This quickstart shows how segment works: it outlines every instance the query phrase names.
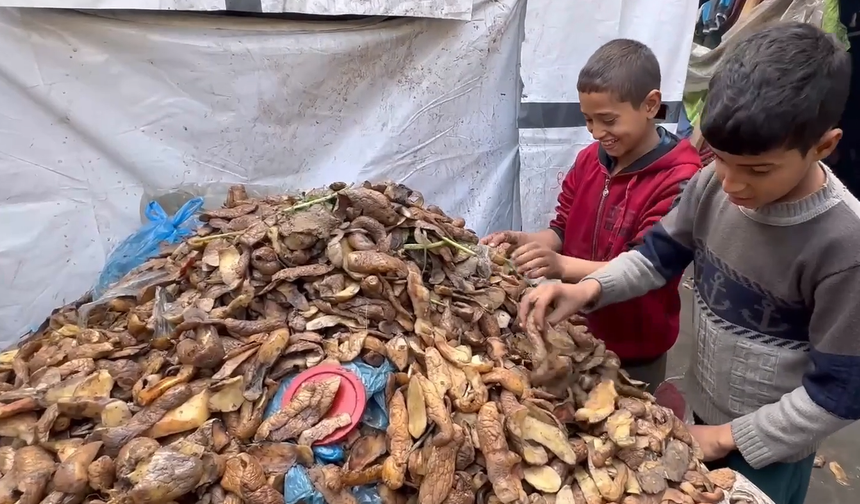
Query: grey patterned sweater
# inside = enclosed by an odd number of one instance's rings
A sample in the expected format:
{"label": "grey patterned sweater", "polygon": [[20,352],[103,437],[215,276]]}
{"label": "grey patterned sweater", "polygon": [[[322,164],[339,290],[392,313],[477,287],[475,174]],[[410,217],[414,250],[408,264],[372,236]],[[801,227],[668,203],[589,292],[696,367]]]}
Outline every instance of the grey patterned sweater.
{"label": "grey patterned sweater", "polygon": [[753,211],[729,203],[711,164],[691,179],[678,205],[647,234],[642,245],[617,257],[590,277],[602,283],[602,294],[594,309],[639,296],[662,285],[693,262],[695,274],[695,341],[686,378],[687,399],[695,413],[710,425],[729,423],[740,453],[756,469],[781,461],[797,461],[813,453],[823,439],[860,417],[860,204],[827,168],[827,184],[817,192],[797,202],[775,204]]}

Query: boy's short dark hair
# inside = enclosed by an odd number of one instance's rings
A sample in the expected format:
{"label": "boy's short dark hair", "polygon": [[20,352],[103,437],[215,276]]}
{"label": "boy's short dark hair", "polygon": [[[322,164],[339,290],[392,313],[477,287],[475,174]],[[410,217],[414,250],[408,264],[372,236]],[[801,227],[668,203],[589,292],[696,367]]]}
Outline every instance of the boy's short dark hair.
{"label": "boy's short dark hair", "polygon": [[804,156],[828,130],[836,126],[844,109],[850,88],[851,60],[847,51],[833,38],[812,25],[796,22],[774,24],[740,41],[730,50],[710,81],[707,99],[701,118],[701,133],[711,147],[736,155],[756,155],[775,149],[799,150]]}
{"label": "boy's short dark hair", "polygon": [[579,73],[577,89],[581,93],[612,93],[620,102],[628,102],[638,108],[652,90],[660,90],[661,76],[659,63],[653,52],[643,43],[628,39],[615,39],[601,46],[588,60]]}

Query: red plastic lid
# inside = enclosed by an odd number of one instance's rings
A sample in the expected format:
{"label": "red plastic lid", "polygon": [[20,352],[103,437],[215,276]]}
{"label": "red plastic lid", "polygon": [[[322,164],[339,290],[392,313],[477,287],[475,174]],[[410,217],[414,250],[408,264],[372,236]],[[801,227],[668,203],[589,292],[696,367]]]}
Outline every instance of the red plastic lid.
{"label": "red plastic lid", "polygon": [[281,406],[285,407],[293,398],[301,385],[305,383],[322,380],[336,375],[341,377],[341,383],[330,409],[324,418],[332,417],[339,414],[346,413],[350,415],[351,420],[350,424],[338,429],[328,436],[312,444],[323,445],[334,443],[346,437],[359,423],[366,406],[366,391],[358,376],[340,365],[329,364],[315,366],[301,373],[294,378],[283,397]]}

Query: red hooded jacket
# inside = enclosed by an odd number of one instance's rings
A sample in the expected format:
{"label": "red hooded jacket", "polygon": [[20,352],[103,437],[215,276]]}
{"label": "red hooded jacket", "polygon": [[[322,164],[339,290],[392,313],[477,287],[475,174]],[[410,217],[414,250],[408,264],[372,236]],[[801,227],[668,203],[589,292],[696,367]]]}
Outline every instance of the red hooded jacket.
{"label": "red hooded jacket", "polygon": [[[686,140],[681,140],[659,127],[661,142],[657,147],[615,175],[610,177],[614,162],[596,142],[580,152],[563,182],[556,210],[557,216],[549,225],[562,238],[562,255],[594,261],[607,261],[640,243],[645,232],[671,209],[677,201],[686,183],[701,166],[697,150]],[[679,330],[680,299],[678,292],[680,276],[663,287],[638,298],[605,307],[587,316],[590,327],[595,336],[605,341],[608,348],[627,361],[644,361],[656,358],[667,352],[676,342]]]}

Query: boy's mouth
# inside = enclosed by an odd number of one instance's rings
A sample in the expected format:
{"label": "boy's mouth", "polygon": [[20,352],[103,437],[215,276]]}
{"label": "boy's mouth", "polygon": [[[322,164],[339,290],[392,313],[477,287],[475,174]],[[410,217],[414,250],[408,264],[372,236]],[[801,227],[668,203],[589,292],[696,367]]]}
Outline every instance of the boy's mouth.
{"label": "boy's mouth", "polygon": [[604,148],[605,149],[609,149],[617,145],[619,140],[615,139],[610,139],[612,140],[604,140],[600,141],[600,143]]}

